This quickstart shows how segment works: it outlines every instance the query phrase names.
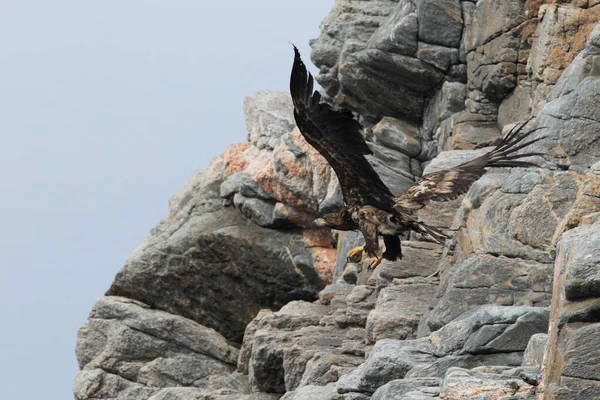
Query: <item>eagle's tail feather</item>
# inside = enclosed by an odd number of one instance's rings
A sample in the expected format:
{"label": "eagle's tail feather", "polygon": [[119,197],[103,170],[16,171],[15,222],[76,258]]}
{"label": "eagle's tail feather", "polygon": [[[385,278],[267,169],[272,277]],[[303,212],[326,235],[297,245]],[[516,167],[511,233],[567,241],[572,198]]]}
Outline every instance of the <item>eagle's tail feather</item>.
{"label": "eagle's tail feather", "polygon": [[447,234],[443,233],[440,229],[420,223],[416,223],[413,229],[417,232],[431,239],[439,244],[444,244],[446,239],[451,238]]}

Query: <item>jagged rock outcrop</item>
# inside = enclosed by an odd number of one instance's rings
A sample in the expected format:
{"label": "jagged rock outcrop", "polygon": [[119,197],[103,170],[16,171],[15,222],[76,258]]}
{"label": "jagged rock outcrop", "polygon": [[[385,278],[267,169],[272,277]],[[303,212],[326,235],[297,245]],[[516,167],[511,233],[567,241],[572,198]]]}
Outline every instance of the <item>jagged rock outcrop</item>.
{"label": "jagged rock outcrop", "polygon": [[258,92],[247,97],[244,107],[248,129],[247,141],[231,146],[205,170],[198,171],[170,202],[170,213],[134,251],[104,297],[99,299],[78,336],[77,357],[81,370],[74,381],[76,399],[216,400],[407,400],[456,399],[565,400],[600,398],[599,312],[600,277],[600,1],[500,0],[338,0],[323,23],[321,36],[311,42],[319,81],[332,103],[353,109],[366,125],[365,136],[374,153],[369,160],[393,192],[401,192],[422,174],[456,165],[489,150],[514,123],[534,117],[532,138],[544,137],[528,149],[545,154],[534,159],[540,167],[489,171],[464,195],[452,202],[431,204],[418,212],[420,219],[455,232],[444,246],[425,241],[415,234],[403,241],[403,260],[385,261],[371,274],[363,263],[349,264],[344,256],[361,241],[360,233],[315,231],[309,227],[312,217],[339,207],[342,200],[337,179],[320,155],[303,140],[294,123],[289,95],[283,92]]}

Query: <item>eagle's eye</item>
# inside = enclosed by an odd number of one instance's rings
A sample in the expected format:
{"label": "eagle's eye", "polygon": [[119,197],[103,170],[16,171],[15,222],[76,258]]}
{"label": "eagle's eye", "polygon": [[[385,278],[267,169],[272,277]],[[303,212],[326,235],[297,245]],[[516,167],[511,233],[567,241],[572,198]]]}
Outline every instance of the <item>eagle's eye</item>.
{"label": "eagle's eye", "polygon": [[390,225],[398,225],[400,222],[398,218],[392,214],[388,214],[387,219],[387,223]]}

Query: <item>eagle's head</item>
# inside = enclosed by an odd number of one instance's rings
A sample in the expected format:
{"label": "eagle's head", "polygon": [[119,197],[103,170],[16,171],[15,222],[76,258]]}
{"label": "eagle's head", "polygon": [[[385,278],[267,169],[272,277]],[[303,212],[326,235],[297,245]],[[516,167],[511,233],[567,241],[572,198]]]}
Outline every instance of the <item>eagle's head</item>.
{"label": "eagle's head", "polygon": [[341,230],[354,230],[359,229],[357,225],[353,220],[350,213],[346,208],[338,212],[325,214],[321,217],[316,219],[312,222],[312,227],[316,228],[320,228],[327,227],[332,229]]}

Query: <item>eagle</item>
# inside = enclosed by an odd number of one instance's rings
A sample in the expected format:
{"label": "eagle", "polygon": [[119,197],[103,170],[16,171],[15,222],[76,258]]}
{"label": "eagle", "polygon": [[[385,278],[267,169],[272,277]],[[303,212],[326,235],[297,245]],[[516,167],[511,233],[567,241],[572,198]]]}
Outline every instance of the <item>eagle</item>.
{"label": "eagle", "polygon": [[[523,134],[522,130],[529,120],[512,128],[494,149],[484,155],[452,168],[424,175],[413,185],[397,196],[391,192],[365,157],[372,153],[363,136],[363,128],[350,110],[344,109],[337,110],[321,100],[321,94],[313,88],[314,80],[301,59],[298,49],[294,46],[295,55],[290,78],[290,93],[293,101],[295,121],[304,139],[323,156],[336,174],[341,188],[344,206],[339,211],[325,214],[313,221],[313,227],[326,227],[342,231],[358,230],[363,234],[365,244],[350,250],[347,260],[360,261],[364,251],[372,258],[368,270],[374,270],[383,259],[394,261],[402,257],[400,235],[407,231],[416,231],[443,245],[447,236],[442,230],[418,221],[414,213],[430,202],[451,200],[468,191],[471,185],[483,175],[486,167],[536,167],[538,165],[519,159],[542,154],[538,153],[514,154],[519,150],[542,138],[524,141],[535,129]],[[382,235],[385,251],[380,250],[379,239]]]}

